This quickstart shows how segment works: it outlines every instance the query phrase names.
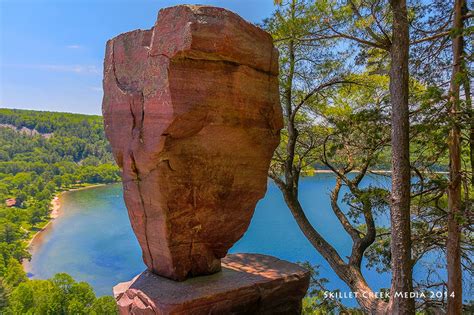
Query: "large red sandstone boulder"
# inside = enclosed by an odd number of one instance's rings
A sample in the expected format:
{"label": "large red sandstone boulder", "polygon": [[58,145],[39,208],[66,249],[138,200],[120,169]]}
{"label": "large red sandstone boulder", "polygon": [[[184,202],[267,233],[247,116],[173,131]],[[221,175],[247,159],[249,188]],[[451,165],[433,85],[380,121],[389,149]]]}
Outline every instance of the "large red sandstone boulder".
{"label": "large red sandstone boulder", "polygon": [[183,280],[190,276],[209,274],[220,270],[220,260],[247,229],[257,203],[266,193],[267,173],[272,155],[279,142],[279,131],[283,125],[278,90],[278,55],[270,35],[231,12],[221,8],[183,5],[161,10],[155,26],[150,30],[138,30],[120,35],[108,41],[105,55],[103,112],[106,134],[111,144],[116,161],[123,171],[124,196],[132,226],[142,249],[145,263],[155,273],[176,280]]}
{"label": "large red sandstone boulder", "polygon": [[180,314],[184,315],[231,314],[235,315],[242,314],[248,315],[253,314],[264,315],[285,314],[292,315],[301,314],[301,303],[309,285],[309,272],[297,265],[270,256],[255,254],[231,254],[224,257],[222,272],[214,275],[192,278],[182,282],[176,282],[155,275],[147,271],[142,273],[129,282],[121,283],[113,288],[120,315],[149,315],[158,314],[163,315]]}

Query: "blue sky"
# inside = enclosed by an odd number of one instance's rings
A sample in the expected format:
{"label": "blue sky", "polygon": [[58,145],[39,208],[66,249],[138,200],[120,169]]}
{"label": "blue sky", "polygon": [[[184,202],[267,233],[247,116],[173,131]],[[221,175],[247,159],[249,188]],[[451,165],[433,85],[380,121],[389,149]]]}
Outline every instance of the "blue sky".
{"label": "blue sky", "polygon": [[[152,27],[160,8],[191,2],[187,1],[155,0],[58,0],[44,1],[0,0],[0,107],[73,112],[78,113],[101,114],[102,86],[102,64],[106,40],[124,32],[136,29],[148,29]],[[225,7],[237,13],[250,22],[260,22],[274,11],[273,0],[200,0],[196,3]]]}

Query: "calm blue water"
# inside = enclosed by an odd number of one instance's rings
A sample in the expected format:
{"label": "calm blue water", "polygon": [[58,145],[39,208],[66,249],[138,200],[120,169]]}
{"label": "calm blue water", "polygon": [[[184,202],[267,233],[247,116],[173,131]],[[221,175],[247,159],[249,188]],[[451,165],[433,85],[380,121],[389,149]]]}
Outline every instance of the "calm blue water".
{"label": "calm blue water", "polygon": [[[111,294],[112,287],[119,282],[128,281],[145,269],[141,256],[141,251],[130,226],[125,206],[122,198],[121,183],[84,190],[68,192],[62,196],[62,215],[54,221],[50,228],[42,234],[42,240],[35,245],[32,261],[29,266],[30,275],[34,278],[48,278],[59,272],[67,272],[77,280],[90,282],[99,296]],[[345,284],[336,277],[329,267],[302,234],[286,206],[279,189],[270,181],[265,198],[259,202],[250,226],[243,238],[229,252],[254,252],[272,255],[292,262],[305,261],[320,265],[321,276],[329,279],[328,288],[349,291]],[[315,176],[302,179],[300,192],[302,203],[308,217],[321,234],[334,245],[342,257],[349,255],[352,243],[331,210],[328,195],[336,180],[329,174],[319,174]],[[364,270],[369,284],[376,290],[389,287],[390,274]],[[387,186],[389,180],[385,177],[376,176],[366,180],[365,185],[371,184]],[[379,219],[379,223],[384,224],[388,223],[388,213]],[[351,306],[356,301],[344,301]]]}

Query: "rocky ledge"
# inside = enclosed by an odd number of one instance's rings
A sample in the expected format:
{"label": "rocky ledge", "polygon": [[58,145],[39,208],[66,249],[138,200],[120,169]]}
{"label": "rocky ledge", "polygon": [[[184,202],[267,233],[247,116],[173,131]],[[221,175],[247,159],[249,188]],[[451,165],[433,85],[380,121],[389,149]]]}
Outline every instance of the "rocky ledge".
{"label": "rocky ledge", "polygon": [[195,315],[208,314],[301,314],[301,301],[305,294],[309,284],[309,272],[298,265],[269,256],[257,254],[229,254],[222,261],[222,271],[212,275],[192,278],[182,282],[176,282],[156,275],[148,271],[142,273],[129,282],[121,283],[114,287],[114,294],[121,314],[147,315],[156,314],[164,315],[171,314],[191,314]]}

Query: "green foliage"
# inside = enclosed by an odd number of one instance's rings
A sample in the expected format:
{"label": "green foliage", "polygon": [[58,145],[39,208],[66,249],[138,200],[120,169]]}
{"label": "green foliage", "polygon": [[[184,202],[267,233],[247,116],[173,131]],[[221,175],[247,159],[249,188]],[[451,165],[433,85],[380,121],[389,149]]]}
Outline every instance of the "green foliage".
{"label": "green foliage", "polygon": [[92,305],[90,309],[90,314],[93,315],[107,315],[116,313],[116,302],[113,297],[109,296],[102,296],[104,297],[97,298]]}
{"label": "green foliage", "polygon": [[0,313],[4,313],[2,312],[7,308],[8,304],[8,290],[5,286],[2,278],[0,278]]}
{"label": "green foliage", "polygon": [[[366,176],[387,176],[383,170],[397,169],[398,165],[392,165],[391,130],[392,113],[390,96],[389,73],[391,66],[392,32],[394,15],[388,0],[318,1],[293,0],[289,1],[275,1],[277,8],[273,15],[263,25],[272,35],[279,51],[280,91],[285,127],[281,132],[281,140],[271,164],[270,176],[282,192],[294,216],[312,244],[330,264],[339,276],[345,273],[338,263],[330,263],[340,258],[358,269],[363,264],[380,272],[390,270],[391,256],[391,229],[385,221],[390,204],[390,185],[381,183],[376,187],[364,185],[363,180]],[[452,2],[432,1],[407,3],[410,28],[410,39],[413,43],[409,58],[410,76],[408,84],[410,160],[412,173],[411,190],[412,264],[417,264],[429,255],[446,250],[448,204],[446,193],[449,183],[449,162],[448,141],[450,131],[455,124],[461,129],[462,191],[462,211],[454,217],[462,229],[461,242],[464,266],[472,267],[472,231],[468,211],[472,206],[472,182],[468,182],[474,163],[473,146],[468,143],[473,129],[471,92],[469,82],[471,66],[466,64],[467,71],[454,77],[454,83],[464,84],[465,90],[461,94],[458,115],[450,112],[450,94],[447,83],[452,67],[452,55],[448,37],[435,39],[425,36],[451,30],[449,12],[452,12]],[[300,178],[322,168],[336,175],[336,183],[330,195],[333,212],[353,241],[351,256],[338,258],[330,236],[322,242],[317,225],[307,224],[300,213],[302,206],[298,197]],[[305,299],[303,309],[306,314],[335,314],[320,294],[320,290],[316,290]],[[415,283],[415,291],[430,289],[443,289],[439,281],[429,279]],[[465,52],[470,51],[472,41],[464,40]],[[428,304],[417,300],[420,308],[426,308]],[[465,27],[465,35],[472,34],[472,28]],[[430,301],[438,306],[446,301]],[[354,282],[344,280],[351,287]],[[456,30],[449,35],[458,34],[460,30]]]}
{"label": "green foliage", "polygon": [[[326,293],[330,291],[325,287],[329,281],[325,278],[320,277],[319,266],[317,265],[312,265],[308,262],[304,262],[299,264],[310,272],[310,285],[308,289],[306,297],[303,299],[302,312],[304,314],[312,315],[327,314],[335,314],[342,310],[346,310],[339,299],[331,297]],[[330,292],[339,292],[337,289]]]}
{"label": "green foliage", "polygon": [[10,258],[6,267],[6,270],[3,276],[3,284],[4,284],[6,288],[12,289],[17,286],[21,283],[27,281],[27,277],[22,267],[21,263],[17,260],[13,258]]}
{"label": "green foliage", "polygon": [[[50,205],[51,200],[57,192],[85,184],[108,183],[119,181],[119,170],[113,160],[110,148],[104,134],[102,120],[100,116],[4,109],[0,109],[0,252],[0,277],[4,273],[7,261],[13,257],[19,261],[30,256],[25,247],[25,241],[49,219]],[[4,201],[13,197],[16,201],[15,207],[7,207]]]}
{"label": "green foliage", "polygon": [[8,309],[4,310],[6,314],[72,314],[118,314],[113,297],[106,297],[96,298],[91,286],[83,282],[76,282],[67,274],[61,273],[48,280],[29,280],[23,282],[13,290],[10,296]]}
{"label": "green foliage", "polygon": [[[49,220],[51,200],[57,192],[87,184],[110,183],[120,180],[119,169],[114,163],[110,148],[103,132],[102,117],[74,114],[4,109],[0,110],[0,314],[116,314],[115,301],[110,297],[96,299],[93,291],[89,284],[83,282],[77,283],[67,274],[59,274],[50,280],[28,280],[22,268],[21,260],[31,258],[26,248],[26,241]],[[9,197],[16,200],[15,206],[9,207],[4,203]]]}

